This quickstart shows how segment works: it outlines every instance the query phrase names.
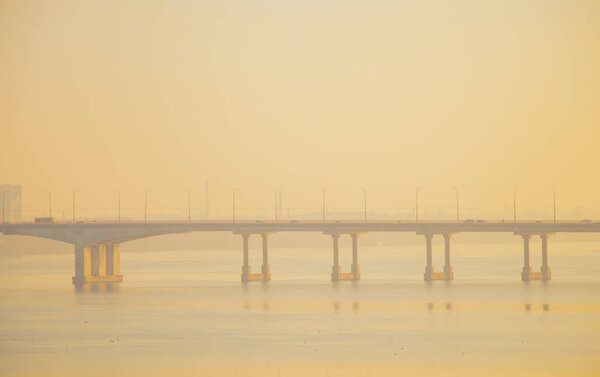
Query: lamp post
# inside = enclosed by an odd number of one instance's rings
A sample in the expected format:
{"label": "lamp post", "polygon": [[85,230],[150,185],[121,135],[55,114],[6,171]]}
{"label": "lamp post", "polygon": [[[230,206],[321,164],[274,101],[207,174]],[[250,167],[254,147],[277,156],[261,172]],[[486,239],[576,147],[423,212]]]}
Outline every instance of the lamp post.
{"label": "lamp post", "polygon": [[118,196],[118,222],[122,221],[121,220],[121,204],[120,191],[116,189],[113,189],[113,191],[117,192]]}
{"label": "lamp post", "polygon": [[323,207],[322,211],[323,223],[325,223],[326,215],[326,200],[325,196],[326,192],[329,188],[328,187],[324,187],[322,193],[322,203]]}
{"label": "lamp post", "polygon": [[74,224],[75,222],[75,193],[80,190],[78,189],[74,189],[72,193],[72,220]]}
{"label": "lamp post", "polygon": [[273,188],[271,188],[272,192],[273,190],[275,194],[275,221],[279,220],[278,219],[278,193],[277,189]]}
{"label": "lamp post", "polygon": [[188,222],[191,222],[191,194],[189,189],[185,189],[183,190],[187,191],[188,197]]}
{"label": "lamp post", "polygon": [[148,198],[148,192],[152,189],[147,188],[145,191],[145,199],[144,216],[144,223],[147,224],[147,216]]}
{"label": "lamp post", "polygon": [[367,221],[367,202],[366,193],[366,189],[362,187],[359,189],[363,191],[363,195],[364,219],[365,224]]}
{"label": "lamp post", "polygon": [[52,218],[52,204],[51,193],[47,191],[43,191],[47,194],[48,194],[49,206],[49,218]]}
{"label": "lamp post", "polygon": [[513,215],[515,225],[517,221],[516,212],[516,194],[518,189],[522,187],[523,186],[516,186],[514,187],[513,196]]}
{"label": "lamp post", "polygon": [[455,190],[456,196],[456,221],[459,222],[459,202],[458,189],[455,187],[453,187],[454,192]]}
{"label": "lamp post", "polygon": [[235,223],[235,210],[236,200],[235,202],[236,196],[236,191],[240,189],[238,188],[234,188],[232,194],[232,222]]}
{"label": "lamp post", "polygon": [[419,219],[419,192],[422,187],[420,186],[416,188],[416,222],[418,225]]}
{"label": "lamp post", "polygon": [[555,224],[557,222],[556,213],[556,191],[554,187],[550,187],[550,188],[553,192],[553,220]]}

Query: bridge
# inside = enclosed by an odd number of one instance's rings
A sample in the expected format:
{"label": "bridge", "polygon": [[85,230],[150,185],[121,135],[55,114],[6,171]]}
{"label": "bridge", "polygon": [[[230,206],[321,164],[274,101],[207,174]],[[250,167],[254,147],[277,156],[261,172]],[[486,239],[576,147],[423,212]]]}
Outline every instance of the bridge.
{"label": "bridge", "polygon": [[[425,281],[442,280],[454,280],[454,275],[451,263],[450,242],[452,235],[463,232],[499,232],[510,233],[522,237],[524,260],[520,278],[524,281],[552,279],[548,261],[548,236],[561,232],[600,232],[600,221],[520,221],[516,222],[472,220],[458,221],[289,221],[213,221],[89,222],[13,223],[0,225],[0,233],[6,236],[14,235],[38,237],[74,244],[75,272],[72,280],[75,285],[97,282],[120,282],[124,279],[120,269],[120,244],[132,240],[159,235],[195,232],[222,231],[240,235],[242,239],[243,258],[241,282],[272,280],[268,257],[268,236],[278,232],[320,232],[332,238],[333,261],[331,281],[360,280],[360,269],[358,261],[358,240],[360,235],[369,232],[412,232],[425,237],[426,250]],[[252,273],[249,258],[248,240],[251,235],[259,235],[262,239],[262,263],[260,273]],[[339,240],[340,236],[350,236],[352,240],[352,264],[349,272],[343,272],[339,262]],[[445,263],[442,271],[436,273],[432,261],[432,240],[433,236],[442,236],[444,240]],[[540,236],[542,246],[542,264],[539,271],[533,271],[530,262],[529,240],[533,236]]]}

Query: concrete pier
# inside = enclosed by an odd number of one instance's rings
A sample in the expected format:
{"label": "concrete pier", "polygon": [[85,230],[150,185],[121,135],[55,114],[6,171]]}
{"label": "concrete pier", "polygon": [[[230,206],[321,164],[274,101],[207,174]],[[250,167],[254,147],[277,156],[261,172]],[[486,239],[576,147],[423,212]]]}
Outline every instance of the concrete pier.
{"label": "concrete pier", "polygon": [[445,255],[444,276],[445,280],[449,281],[454,279],[454,275],[450,259],[450,238],[452,234],[450,233],[446,233],[448,234],[444,234],[445,248]]}
{"label": "concrete pier", "polygon": [[358,262],[358,239],[359,233],[353,233],[351,234],[352,242],[352,255],[353,259],[352,260],[351,271],[353,278],[353,280],[360,280],[360,268]]}
{"label": "concrete pier", "polygon": [[106,249],[105,245],[93,245],[91,248],[91,276],[102,276],[106,275]]}
{"label": "concrete pier", "polygon": [[268,239],[269,233],[263,233],[261,234],[263,245],[263,263],[261,267],[261,271],[263,276],[263,280],[266,281],[270,281],[271,279],[270,267],[268,263]]}
{"label": "concrete pier", "polygon": [[106,275],[120,275],[120,244],[107,244],[106,247]]}
{"label": "concrete pier", "polygon": [[550,269],[548,265],[548,257],[547,242],[550,235],[549,233],[540,233],[539,235],[541,239],[542,243],[542,265],[539,272],[533,272],[530,263],[530,248],[529,244],[530,238],[533,234],[521,234],[524,242],[524,265],[522,270],[521,277],[522,281],[541,280],[545,281],[551,279],[551,274]]}
{"label": "concrete pier", "polygon": [[451,233],[443,233],[445,241],[445,259],[444,272],[435,272],[433,264],[432,251],[432,240],[435,233],[426,233],[424,235],[426,239],[426,264],[424,276],[424,281],[445,280],[453,280],[454,276],[450,260],[450,239]]}
{"label": "concrete pier", "polygon": [[331,234],[333,241],[333,261],[332,272],[331,277],[332,281],[337,281],[341,280],[339,278],[341,274],[341,268],[339,262],[339,240],[340,234],[334,233],[335,234]]}
{"label": "concrete pier", "polygon": [[532,280],[532,270],[530,264],[530,249],[529,245],[530,235],[528,234],[523,234],[522,236],[524,244],[524,263],[521,275],[522,281],[527,281]]}
{"label": "concrete pier", "polygon": [[106,274],[104,280],[108,282],[123,282],[123,276],[120,272],[120,244],[104,244],[105,250],[105,256],[106,264],[105,268]]}
{"label": "concrete pier", "polygon": [[540,234],[541,239],[542,243],[542,267],[541,265],[542,280],[550,280],[551,278],[551,274],[550,269],[548,263],[548,247],[547,243],[549,235],[550,234]]}
{"label": "concrete pier", "polygon": [[91,283],[118,282],[123,282],[123,277],[120,273],[120,255],[118,245],[85,245],[75,244],[75,275],[72,279],[74,285]]}
{"label": "concrete pier", "polygon": [[79,244],[75,244],[75,276],[73,276],[73,284],[86,283],[87,277],[91,276],[91,246],[86,246]]}
{"label": "concrete pier", "polygon": [[360,267],[358,263],[358,237],[360,233],[349,233],[352,239],[352,260],[351,271],[347,273],[341,272],[341,267],[339,263],[339,241],[340,233],[331,233],[333,241],[333,261],[332,272],[331,277],[332,281],[337,281],[350,280],[355,281],[360,280]]}
{"label": "concrete pier", "polygon": [[263,244],[263,262],[261,268],[261,273],[251,273],[251,268],[249,264],[249,250],[248,243],[251,233],[241,233],[243,240],[243,264],[242,268],[241,281],[245,283],[253,281],[267,281],[271,280],[270,267],[268,263],[268,237],[271,232],[267,232],[263,233],[260,233],[262,238]]}

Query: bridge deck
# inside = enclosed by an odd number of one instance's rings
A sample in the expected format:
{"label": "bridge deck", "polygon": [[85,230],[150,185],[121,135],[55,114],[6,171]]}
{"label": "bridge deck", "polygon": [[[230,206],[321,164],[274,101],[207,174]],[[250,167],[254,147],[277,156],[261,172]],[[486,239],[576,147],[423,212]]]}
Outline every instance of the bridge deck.
{"label": "bridge deck", "polygon": [[362,221],[319,221],[295,220],[275,221],[253,220],[242,220],[238,221],[154,221],[146,223],[142,221],[123,221],[119,222],[103,221],[58,222],[52,223],[20,223],[0,225],[0,233],[7,235],[22,235],[46,238],[72,243],[124,242],[140,238],[164,234],[207,231],[224,231],[236,233],[302,232],[343,233],[378,232],[415,232],[419,234],[436,233],[480,232],[508,232],[516,234],[546,234],[564,232],[600,232],[600,221],[517,221],[485,221],[481,220],[451,221],[422,221],[388,220]]}

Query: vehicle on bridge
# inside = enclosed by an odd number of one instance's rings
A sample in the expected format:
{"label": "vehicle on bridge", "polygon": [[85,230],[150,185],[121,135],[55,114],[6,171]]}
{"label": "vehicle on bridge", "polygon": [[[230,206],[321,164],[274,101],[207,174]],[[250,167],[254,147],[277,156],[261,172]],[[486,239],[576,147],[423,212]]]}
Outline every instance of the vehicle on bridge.
{"label": "vehicle on bridge", "polygon": [[46,224],[50,223],[54,223],[54,218],[52,217],[37,217],[39,218],[35,218],[35,223],[42,223]]}

